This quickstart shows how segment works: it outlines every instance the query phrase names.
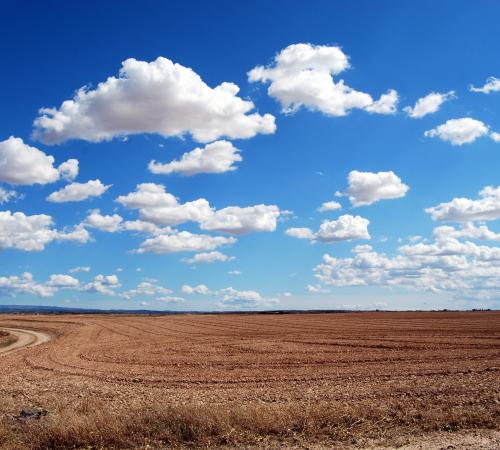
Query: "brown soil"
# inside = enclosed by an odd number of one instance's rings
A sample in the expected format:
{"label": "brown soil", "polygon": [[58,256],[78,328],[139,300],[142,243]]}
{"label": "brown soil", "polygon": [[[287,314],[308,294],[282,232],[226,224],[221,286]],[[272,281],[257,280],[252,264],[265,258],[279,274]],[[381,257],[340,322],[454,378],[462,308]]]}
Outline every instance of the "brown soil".
{"label": "brown soil", "polygon": [[[448,448],[499,448],[500,420],[500,312],[435,313],[381,313],[257,315],[108,316],[100,315],[76,316],[0,316],[0,326],[48,332],[53,340],[33,348],[28,348],[0,357],[0,448],[89,448],[159,448],[175,446],[290,448],[399,448]],[[25,408],[41,408],[49,413],[39,420],[22,422],[14,418]]]}

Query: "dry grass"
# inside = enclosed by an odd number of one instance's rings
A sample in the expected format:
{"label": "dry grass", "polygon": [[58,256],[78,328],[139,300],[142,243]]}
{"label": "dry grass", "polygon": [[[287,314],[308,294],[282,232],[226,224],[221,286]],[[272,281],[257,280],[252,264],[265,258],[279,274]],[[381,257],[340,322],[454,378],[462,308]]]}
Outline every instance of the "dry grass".
{"label": "dry grass", "polygon": [[326,446],[374,439],[380,441],[394,436],[413,435],[424,432],[481,429],[499,429],[500,409],[492,410],[473,406],[466,409],[451,405],[428,408],[409,408],[407,402],[395,401],[377,406],[370,404],[340,405],[321,404],[305,409],[294,405],[237,407],[218,410],[205,406],[181,405],[132,410],[120,415],[110,414],[105,403],[97,400],[85,400],[74,407],[62,406],[41,420],[23,423],[11,418],[0,425],[0,447],[7,450],[82,449],[166,448],[177,447],[264,446],[279,443],[290,446],[302,442],[319,442]]}

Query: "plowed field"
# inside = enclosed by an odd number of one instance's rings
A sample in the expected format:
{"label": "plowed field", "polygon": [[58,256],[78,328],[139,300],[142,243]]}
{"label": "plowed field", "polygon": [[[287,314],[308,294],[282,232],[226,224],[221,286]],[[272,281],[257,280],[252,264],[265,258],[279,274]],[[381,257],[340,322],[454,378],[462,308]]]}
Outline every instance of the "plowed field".
{"label": "plowed field", "polygon": [[[107,417],[126,417],[133,412],[182,408],[206,415],[209,422],[215,413],[229,420],[235,436],[206,438],[150,435],[144,438],[153,446],[175,444],[272,446],[277,442],[287,442],[289,446],[309,444],[367,446],[372,441],[401,444],[404,439],[432,432],[500,429],[500,312],[434,313],[366,313],[332,314],[131,316],[94,315],[0,316],[0,327],[39,331],[52,336],[49,342],[0,357],[0,412],[4,426],[4,446],[16,438],[25,445],[30,430],[53,427],[53,421],[65,414],[82,415],[104,410]],[[38,408],[48,411],[47,416],[30,424],[19,424],[12,418],[25,408]],[[251,425],[238,425],[237,414],[256,421],[254,434]],[[125,444],[104,441],[95,442],[111,447]],[[276,425],[260,423],[275,415]]]}

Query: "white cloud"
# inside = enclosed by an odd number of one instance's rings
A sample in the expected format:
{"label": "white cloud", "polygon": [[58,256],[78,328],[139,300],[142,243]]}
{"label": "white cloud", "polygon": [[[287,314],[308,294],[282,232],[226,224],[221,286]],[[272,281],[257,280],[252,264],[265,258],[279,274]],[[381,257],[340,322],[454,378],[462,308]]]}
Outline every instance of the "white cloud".
{"label": "white cloud", "polygon": [[475,200],[464,198],[455,198],[451,201],[446,203],[442,203],[436,206],[424,210],[431,215],[433,220],[462,222],[495,220],[500,219],[500,186],[496,187],[488,186],[479,192],[479,199]]}
{"label": "white cloud", "polygon": [[320,212],[324,212],[338,210],[342,208],[341,204],[335,201],[327,201],[329,202],[324,202],[318,210]]}
{"label": "white cloud", "polygon": [[381,200],[390,199],[397,199],[405,196],[409,188],[393,171],[373,173],[371,172],[362,172],[354,170],[350,172],[348,176],[348,188],[346,194],[354,207],[361,206],[370,205]]}
{"label": "white cloud", "polygon": [[388,115],[389,114],[395,114],[397,111],[397,106],[399,99],[397,91],[391,88],[386,94],[382,94],[380,98],[376,101],[369,105],[365,108],[368,112]]}
{"label": "white cloud", "polygon": [[369,94],[355,90],[346,85],[343,80],[335,82],[332,76],[337,75],[350,67],[348,58],[339,47],[322,45],[316,46],[305,43],[289,45],[274,57],[274,65],[266,67],[257,66],[248,73],[249,82],[270,82],[268,90],[269,95],[279,101],[284,112],[294,112],[303,107],[315,111],[319,111],[331,116],[342,116],[348,114],[354,108],[364,109],[374,113],[391,114],[395,112],[398,99],[397,91],[391,90],[375,102]]}
{"label": "white cloud", "polygon": [[138,209],[169,206],[173,206],[177,205],[177,199],[171,194],[166,192],[165,188],[163,185],[152,183],[144,183],[137,185],[135,193],[134,191],[124,196],[119,196],[116,201],[128,208]]}
{"label": "white cloud", "polygon": [[181,287],[181,291],[185,294],[190,295],[194,294],[203,295],[207,295],[211,294],[211,293],[210,289],[205,285],[201,284],[197,286],[184,285]]}
{"label": "white cloud", "polygon": [[328,293],[329,291],[319,285],[314,285],[308,284],[306,287],[306,291],[312,293]]}
{"label": "white cloud", "polygon": [[40,284],[35,281],[32,274],[27,271],[20,276],[16,276],[0,277],[0,296],[14,296],[17,294],[29,294],[38,296],[42,298],[51,297],[57,289],[55,287],[44,285],[46,284]]}
{"label": "white cloud", "polygon": [[279,208],[275,205],[265,205],[264,204],[247,207],[238,207],[234,206],[221,209],[212,214],[201,222],[200,229],[223,232],[234,234],[245,234],[255,232],[275,231],[277,219],[280,215]]}
{"label": "white cloud", "polygon": [[220,246],[235,243],[237,240],[231,237],[213,236],[202,234],[194,234],[186,231],[182,231],[174,234],[161,235],[151,238],[145,240],[136,251],[138,253],[150,253],[161,254],[179,252],[201,252],[210,251]]}
{"label": "white cloud", "polygon": [[286,230],[286,234],[292,237],[303,239],[309,239],[315,241],[325,242],[325,243],[359,239],[371,239],[368,230],[369,220],[360,216],[342,215],[336,220],[330,221],[326,220],[321,223],[319,230],[315,233],[308,228],[290,228]]}
{"label": "white cloud", "polygon": [[160,57],[149,63],[131,58],[124,61],[118,77],[110,77],[104,82],[99,83],[95,90],[85,87],[78,90],[73,99],[64,101],[59,108],[43,108],[34,123],[34,137],[47,144],[56,144],[71,139],[82,139],[93,142],[98,142],[116,137],[144,133],[155,133],[164,136],[182,136],[188,133],[198,142],[211,142],[223,136],[231,138],[250,138],[259,133],[273,133],[276,129],[274,117],[270,114],[260,115],[253,111],[254,104],[237,96],[239,89],[236,84],[225,82],[211,89],[192,69],[174,63],[166,58]]}
{"label": "white cloud", "polygon": [[496,233],[491,230],[485,225],[476,226],[475,224],[468,222],[462,224],[461,230],[450,226],[442,226],[434,228],[434,236],[438,239],[442,240],[444,238],[448,237],[457,239],[464,238],[485,241],[500,241],[500,233]]}
{"label": "white cloud", "polygon": [[190,176],[203,173],[222,173],[238,169],[234,164],[243,160],[238,151],[229,141],[217,141],[206,145],[204,148],[196,148],[189,152],[183,154],[180,160],[174,160],[169,163],[163,164],[155,161],[151,161],[148,166],[150,171],[155,174],[170,174],[175,172],[186,176]]}
{"label": "white cloud", "polygon": [[68,271],[71,273],[86,272],[90,272],[91,268],[88,266],[80,266],[73,268]]}
{"label": "white cloud", "polygon": [[150,281],[144,281],[139,283],[135,289],[130,290],[126,291],[121,294],[124,298],[128,300],[141,296],[169,295],[173,292],[164,286],[157,285]]}
{"label": "white cloud", "polygon": [[65,162],[61,164],[58,168],[60,175],[63,179],[70,181],[74,180],[77,176],[79,172],[79,161],[75,159],[70,159]]}
{"label": "white cloud", "polygon": [[0,204],[6,203],[17,198],[19,198],[19,196],[17,192],[13,190],[8,190],[1,187],[0,188]]}
{"label": "white cloud", "polygon": [[418,99],[413,108],[409,106],[402,109],[411,117],[416,119],[421,118],[429,114],[437,112],[442,104],[446,101],[455,97],[455,91],[451,91],[444,93],[432,92],[424,97]]}
{"label": "white cloud", "polygon": [[102,231],[110,232],[114,232],[119,231],[121,224],[123,220],[122,217],[116,214],[110,215],[101,215],[99,208],[91,211],[87,218],[86,218],[82,224],[89,227],[98,229]]}
{"label": "white cloud", "polygon": [[75,173],[75,166],[78,167],[78,160],[71,159],[61,164],[58,168],[54,167],[54,157],[46,154],[40,150],[24,143],[22,139],[11,136],[7,139],[0,142],[0,181],[15,185],[21,185],[46,184],[54,182],[60,179],[60,177],[66,178]]}
{"label": "white cloud", "polygon": [[115,290],[121,286],[118,277],[115,275],[104,275],[100,274],[95,276],[93,281],[82,286],[80,290],[84,292],[94,293],[98,293],[104,295],[112,296],[116,294]]}
{"label": "white cloud", "polygon": [[79,280],[69,275],[63,274],[54,274],[50,276],[50,278],[46,285],[58,288],[73,288],[79,286]]}
{"label": "white cloud", "polygon": [[291,227],[293,228],[288,228],[285,232],[288,236],[300,239],[314,239],[315,235],[311,229],[310,228],[302,227]]}
{"label": "white cloud", "polygon": [[392,257],[376,252],[369,246],[355,249],[353,258],[335,258],[329,255],[324,255],[323,262],[315,268],[316,277],[320,283],[329,286],[366,286],[399,287],[420,291],[428,291],[435,293],[451,294],[455,297],[496,298],[500,297],[500,247],[492,247],[475,244],[469,241],[463,242],[441,231],[436,234],[436,241],[430,244],[420,243],[400,247],[398,254]]}
{"label": "white cloud", "polygon": [[238,270],[230,270],[232,271],[228,271],[229,276],[230,275],[237,276],[242,275],[242,272]]}
{"label": "white cloud", "polygon": [[220,262],[224,262],[229,261],[234,259],[234,257],[230,257],[218,251],[211,251],[213,252],[208,252],[195,254],[192,258],[184,259],[183,262],[190,264],[209,263]]}
{"label": "white cloud", "polygon": [[490,137],[494,142],[499,143],[500,141],[500,133],[496,132],[491,132],[490,135]]}
{"label": "white cloud", "polygon": [[105,185],[98,179],[94,180],[90,180],[85,183],[79,183],[75,182],[68,185],[58,191],[51,193],[47,198],[48,201],[57,203],[82,201],[92,197],[96,197],[100,196],[109,189],[112,185]]}
{"label": "white cloud", "polygon": [[0,249],[13,248],[26,251],[40,251],[44,249],[46,245],[54,241],[74,241],[82,243],[87,243],[90,237],[87,231],[77,227],[71,231],[63,231],[53,228],[53,221],[51,217],[44,214],[28,216],[21,212],[0,211]]}
{"label": "white cloud", "polygon": [[449,142],[453,145],[461,145],[471,143],[480,137],[488,134],[488,126],[478,120],[470,118],[461,118],[459,119],[451,119],[431,130],[427,131],[423,134],[427,137],[439,137],[441,140]]}
{"label": "white cloud", "polygon": [[484,86],[478,88],[471,85],[469,88],[471,92],[478,92],[486,94],[488,94],[491,92],[495,92],[500,91],[500,79],[498,79],[494,77],[489,77],[484,85]]}
{"label": "white cloud", "polygon": [[276,205],[257,205],[246,207],[231,206],[218,210],[214,210],[206,199],[201,198],[190,202],[179,203],[173,195],[167,193],[164,186],[152,183],[138,184],[136,191],[124,196],[119,196],[116,201],[129,208],[139,209],[139,213],[142,220],[162,225],[177,225],[189,221],[200,223],[200,229],[235,234],[242,234],[265,231],[275,231],[278,217],[282,214]]}

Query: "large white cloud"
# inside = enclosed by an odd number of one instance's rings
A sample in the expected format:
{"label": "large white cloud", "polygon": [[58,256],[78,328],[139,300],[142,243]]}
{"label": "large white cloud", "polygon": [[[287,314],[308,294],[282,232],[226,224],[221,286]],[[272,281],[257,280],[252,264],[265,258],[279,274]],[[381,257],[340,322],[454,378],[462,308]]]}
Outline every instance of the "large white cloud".
{"label": "large white cloud", "polygon": [[449,202],[443,203],[425,210],[426,212],[430,214],[434,220],[464,222],[494,220],[500,219],[500,186],[497,187],[487,186],[479,192],[480,199],[474,200],[467,198],[455,198]]}
{"label": "large white cloud", "polygon": [[348,176],[348,188],[345,194],[337,193],[339,195],[347,195],[353,206],[358,206],[369,205],[384,199],[397,199],[405,196],[409,188],[393,171],[373,173],[371,172],[362,172],[354,170],[350,172]]}
{"label": "large white cloud", "polygon": [[360,216],[342,215],[336,220],[326,220],[322,222],[317,233],[308,228],[288,228],[285,233],[289,236],[301,239],[306,239],[328,243],[333,242],[354,240],[355,239],[371,239],[368,230],[369,220]]}
{"label": "large white cloud", "polygon": [[489,77],[486,82],[482,87],[475,87],[471,85],[469,88],[471,92],[480,92],[485,94],[489,94],[491,92],[495,92],[500,91],[500,79],[499,79],[495,77]]}
{"label": "large white cloud", "polygon": [[85,183],[81,183],[75,182],[68,185],[61,189],[50,194],[47,198],[48,201],[57,203],[82,201],[92,197],[96,197],[100,196],[109,189],[112,185],[105,185],[98,179],[94,180],[90,180]]}
{"label": "large white cloud", "polygon": [[411,117],[416,119],[421,118],[427,115],[438,111],[441,105],[446,101],[455,97],[455,91],[450,91],[445,93],[432,92],[429,94],[417,100],[417,101],[413,107],[408,106],[402,109]]}
{"label": "large white cloud", "polygon": [[202,198],[184,203],[179,203],[175,197],[167,192],[164,186],[151,183],[145,183],[137,186],[136,191],[117,198],[117,202],[128,208],[138,209],[142,220],[162,225],[176,225],[190,221],[199,223],[201,229],[206,230],[224,232],[234,234],[244,234],[252,232],[272,231],[276,229],[277,219],[281,213],[278,207],[274,205],[257,205],[246,207],[232,206],[218,210],[211,207],[208,201]]}
{"label": "large white cloud", "polygon": [[201,252],[210,251],[223,245],[236,243],[236,239],[230,237],[214,236],[203,234],[194,234],[187,231],[182,231],[177,233],[165,235],[161,235],[151,238],[145,240],[136,251],[138,253],[145,253],[164,254],[178,252]]}
{"label": "large white cloud", "polygon": [[78,161],[73,158],[61,164],[58,168],[54,167],[54,157],[46,154],[40,150],[24,143],[22,139],[11,136],[7,139],[0,142],[0,181],[15,185],[22,185],[45,184],[55,182],[61,178],[72,179],[78,174]]}
{"label": "large white cloud", "polygon": [[163,174],[180,173],[181,175],[190,176],[203,173],[222,173],[236,170],[237,168],[234,163],[242,161],[239,150],[233,146],[231,142],[225,141],[217,141],[206,145],[204,148],[196,148],[189,152],[183,154],[180,160],[174,160],[168,163],[159,163],[155,161],[151,161],[148,166],[150,171],[155,174]]}
{"label": "large white cloud", "polygon": [[253,111],[254,104],[237,96],[239,89],[235,84],[225,82],[212,89],[191,69],[175,63],[164,57],[160,57],[151,62],[141,61],[131,58],[124,61],[118,77],[109,77],[106,81],[99,83],[95,90],[85,87],[78,90],[73,99],[64,101],[59,108],[44,108],[40,110],[41,115],[34,122],[34,137],[47,144],[55,144],[71,139],[82,139],[93,142],[98,142],[116,137],[142,133],[155,133],[165,136],[181,136],[190,133],[196,141],[209,142],[224,136],[231,138],[250,138],[259,133],[273,133],[276,129],[274,117],[269,114],[261,115]]}
{"label": "large white cloud", "polygon": [[257,66],[248,73],[249,82],[269,82],[268,94],[280,102],[284,112],[293,112],[303,107],[312,110],[316,110],[331,116],[342,116],[348,114],[350,110],[357,108],[366,110],[374,113],[391,114],[396,112],[398,96],[396,91],[391,90],[375,102],[369,94],[352,89],[341,80],[336,81],[332,78],[350,67],[347,55],[337,46],[315,45],[304,43],[287,46],[275,56],[273,65],[267,67]]}
{"label": "large white cloud", "polygon": [[488,126],[482,122],[478,120],[470,118],[462,118],[458,119],[451,119],[431,130],[429,130],[424,133],[426,137],[437,137],[444,141],[450,142],[453,145],[461,145],[471,143],[480,137],[488,134]]}
{"label": "large white cloud", "polygon": [[500,298],[500,248],[476,244],[469,241],[463,242],[442,230],[436,234],[436,241],[428,244],[424,243],[402,246],[394,257],[375,252],[370,246],[358,246],[353,249],[354,256],[349,258],[337,258],[324,254],[323,262],[315,267],[316,279],[325,286],[363,286],[402,287],[414,290],[450,294],[455,297],[486,298]]}
{"label": "large white cloud", "polygon": [[200,229],[223,232],[234,234],[245,234],[253,232],[261,232],[265,231],[270,232],[275,231],[278,217],[280,216],[280,209],[275,205],[265,205],[264,204],[247,207],[238,207],[234,206],[225,208],[218,210],[201,222]]}
{"label": "large white cloud", "polygon": [[51,217],[44,214],[28,216],[21,212],[0,211],[0,249],[13,248],[26,251],[40,251],[44,249],[46,245],[54,241],[73,241],[83,243],[89,242],[90,237],[89,233],[85,229],[78,227],[70,231],[63,231],[53,228],[53,221]]}

